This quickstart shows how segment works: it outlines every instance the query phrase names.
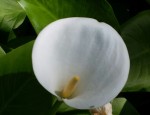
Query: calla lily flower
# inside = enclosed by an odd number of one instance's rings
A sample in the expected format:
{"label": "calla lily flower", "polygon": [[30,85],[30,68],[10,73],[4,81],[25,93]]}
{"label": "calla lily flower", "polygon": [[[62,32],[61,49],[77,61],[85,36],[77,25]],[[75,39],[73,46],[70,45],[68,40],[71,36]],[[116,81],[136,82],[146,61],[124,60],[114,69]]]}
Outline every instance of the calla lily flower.
{"label": "calla lily flower", "polygon": [[35,75],[42,86],[52,94],[61,99],[68,105],[75,108],[80,109],[89,109],[99,107],[104,105],[109,102],[117,96],[124,86],[127,80],[130,66],[129,57],[127,49],[120,35],[109,25],[103,22],[99,22],[95,19],[87,18],[72,17],[58,20],[50,24],[43,29],[38,36],[33,47],[32,58],[33,67]]}

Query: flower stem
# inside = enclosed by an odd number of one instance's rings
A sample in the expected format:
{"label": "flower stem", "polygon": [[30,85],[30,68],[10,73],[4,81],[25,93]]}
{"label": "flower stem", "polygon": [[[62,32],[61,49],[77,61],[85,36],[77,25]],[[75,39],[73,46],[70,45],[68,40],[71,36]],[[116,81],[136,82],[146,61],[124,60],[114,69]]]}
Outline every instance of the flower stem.
{"label": "flower stem", "polygon": [[61,101],[57,99],[55,103],[53,105],[51,109],[51,111],[50,115],[56,115],[57,112],[59,108],[63,102],[64,101]]}

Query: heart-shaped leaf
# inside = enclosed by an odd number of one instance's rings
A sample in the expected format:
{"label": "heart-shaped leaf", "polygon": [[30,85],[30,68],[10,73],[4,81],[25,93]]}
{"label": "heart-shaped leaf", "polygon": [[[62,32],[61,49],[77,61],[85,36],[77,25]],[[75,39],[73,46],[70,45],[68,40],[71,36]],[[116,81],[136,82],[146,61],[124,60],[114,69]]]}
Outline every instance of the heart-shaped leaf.
{"label": "heart-shaped leaf", "polygon": [[130,71],[129,78],[126,85],[124,89],[124,91],[138,91],[143,90],[150,91],[150,10],[142,12],[130,20],[125,24],[124,25],[121,30],[121,34],[124,39],[128,49],[130,57],[131,62],[131,66]]}
{"label": "heart-shaped leaf", "polygon": [[38,33],[48,24],[54,21],[62,18],[73,17],[88,17],[97,19],[99,21],[103,21],[111,25],[118,30],[119,26],[111,6],[109,4],[106,0],[77,0],[79,1],[73,0],[31,0],[20,0],[19,2],[26,12],[31,22],[37,33]]}

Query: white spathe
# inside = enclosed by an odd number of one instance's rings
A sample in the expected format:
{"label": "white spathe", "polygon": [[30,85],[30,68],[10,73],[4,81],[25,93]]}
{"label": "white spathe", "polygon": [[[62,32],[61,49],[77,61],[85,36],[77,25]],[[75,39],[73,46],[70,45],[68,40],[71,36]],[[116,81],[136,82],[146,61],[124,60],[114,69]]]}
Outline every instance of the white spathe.
{"label": "white spathe", "polygon": [[50,24],[41,31],[36,40],[33,49],[32,56],[33,66],[34,72],[38,80],[44,88],[54,95],[60,98],[57,92],[61,92],[66,84],[75,76],[80,76],[80,80],[75,91],[70,99],[62,99],[66,104],[72,107],[80,109],[84,109],[95,108],[103,105],[109,102],[118,95],[124,86],[127,80],[128,76],[130,63],[128,54],[127,49],[121,37],[112,27],[107,24],[102,22],[98,22],[97,20],[89,18],[83,18],[76,17],[72,18],[68,18],[59,20],[54,22]]}

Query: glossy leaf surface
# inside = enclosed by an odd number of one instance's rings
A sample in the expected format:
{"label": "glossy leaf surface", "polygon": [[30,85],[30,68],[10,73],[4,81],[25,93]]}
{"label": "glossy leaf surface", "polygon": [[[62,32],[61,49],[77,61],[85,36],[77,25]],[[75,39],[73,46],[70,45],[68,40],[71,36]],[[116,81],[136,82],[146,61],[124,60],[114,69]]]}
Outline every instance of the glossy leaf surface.
{"label": "glossy leaf surface", "polygon": [[78,0],[80,1],[72,0],[31,0],[20,0],[19,2],[22,7],[26,12],[33,26],[37,33],[38,33],[48,24],[52,22],[62,18],[73,17],[88,17],[97,19],[98,21],[102,21],[107,23],[111,25],[118,30],[119,29],[119,25],[112,9],[108,2],[105,0]]}
{"label": "glossy leaf surface", "polygon": [[127,84],[126,85],[124,89],[124,91],[138,91],[142,90],[146,91],[150,91],[150,53],[150,11],[148,10],[149,11],[145,11],[139,14],[130,20],[122,27],[121,34],[127,46],[129,52],[131,63],[130,73]]}

